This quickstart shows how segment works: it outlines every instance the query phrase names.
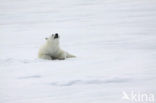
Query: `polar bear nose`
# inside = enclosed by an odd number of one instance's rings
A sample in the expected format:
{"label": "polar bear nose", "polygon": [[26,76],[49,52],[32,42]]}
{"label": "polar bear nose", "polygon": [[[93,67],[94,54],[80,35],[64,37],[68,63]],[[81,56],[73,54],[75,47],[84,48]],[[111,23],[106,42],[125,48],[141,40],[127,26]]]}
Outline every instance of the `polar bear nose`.
{"label": "polar bear nose", "polygon": [[54,37],[54,39],[59,37],[57,32]]}

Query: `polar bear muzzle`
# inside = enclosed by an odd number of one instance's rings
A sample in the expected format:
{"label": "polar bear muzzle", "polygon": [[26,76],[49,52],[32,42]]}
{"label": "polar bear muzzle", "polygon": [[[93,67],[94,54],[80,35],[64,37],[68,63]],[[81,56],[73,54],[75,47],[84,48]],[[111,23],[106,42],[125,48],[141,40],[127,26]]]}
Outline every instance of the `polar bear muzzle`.
{"label": "polar bear muzzle", "polygon": [[58,33],[55,33],[54,39],[60,38],[59,37]]}

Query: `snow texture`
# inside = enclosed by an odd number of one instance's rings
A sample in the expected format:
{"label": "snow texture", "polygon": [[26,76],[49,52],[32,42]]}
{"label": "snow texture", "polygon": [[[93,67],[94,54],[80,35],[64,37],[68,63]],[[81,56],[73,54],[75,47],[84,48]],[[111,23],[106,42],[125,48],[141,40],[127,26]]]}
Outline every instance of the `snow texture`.
{"label": "snow texture", "polygon": [[[134,91],[144,93],[151,93],[156,94],[156,87],[155,89],[156,81],[156,0],[0,0],[0,103],[130,103],[130,101],[122,99],[122,91],[129,92]],[[52,34],[50,33],[59,33],[61,38],[60,39],[61,47],[65,50],[77,56],[77,58],[72,58],[64,60],[57,60],[53,61],[37,59],[38,48],[45,42],[44,38]]]}

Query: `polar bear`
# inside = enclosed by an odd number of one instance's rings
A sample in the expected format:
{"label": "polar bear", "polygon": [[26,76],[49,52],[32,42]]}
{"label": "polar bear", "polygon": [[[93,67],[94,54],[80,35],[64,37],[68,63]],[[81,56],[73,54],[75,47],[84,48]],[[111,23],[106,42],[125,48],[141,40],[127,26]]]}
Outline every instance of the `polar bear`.
{"label": "polar bear", "polygon": [[58,34],[59,33],[54,33],[56,34],[52,34],[50,37],[46,38],[44,39],[46,39],[46,43],[39,49],[38,57],[42,59],[52,60],[56,59],[63,60],[67,58],[71,58],[76,57],[74,55],[70,54],[69,53],[64,51],[65,50],[60,49],[59,42],[59,38],[60,38]]}

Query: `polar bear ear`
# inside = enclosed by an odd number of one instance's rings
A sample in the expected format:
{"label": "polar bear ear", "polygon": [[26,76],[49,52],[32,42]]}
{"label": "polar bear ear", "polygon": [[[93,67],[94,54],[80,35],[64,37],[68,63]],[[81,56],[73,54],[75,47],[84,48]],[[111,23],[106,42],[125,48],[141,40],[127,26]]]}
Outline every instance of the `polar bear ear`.
{"label": "polar bear ear", "polygon": [[45,40],[49,40],[48,39],[46,36]]}
{"label": "polar bear ear", "polygon": [[54,34],[52,34],[52,37],[54,37]]}

